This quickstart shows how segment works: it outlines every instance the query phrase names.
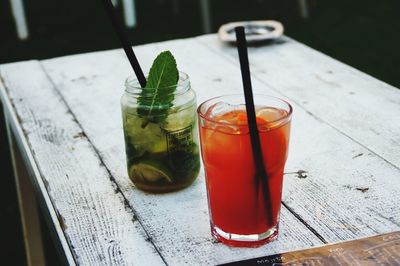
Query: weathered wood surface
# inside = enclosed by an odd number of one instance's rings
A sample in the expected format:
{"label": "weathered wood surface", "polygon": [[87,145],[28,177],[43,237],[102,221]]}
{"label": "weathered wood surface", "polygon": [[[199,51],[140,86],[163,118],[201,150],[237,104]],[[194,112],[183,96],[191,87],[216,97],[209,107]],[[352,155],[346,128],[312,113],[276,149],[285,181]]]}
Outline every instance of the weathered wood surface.
{"label": "weathered wood surface", "polygon": [[[53,234],[53,240],[61,260],[65,261],[65,264],[75,265],[75,261],[64,234],[64,230],[59,222],[58,216],[48,193],[47,188],[36,163],[31,162],[35,162],[34,155],[26,138],[18,117],[13,109],[11,101],[7,94],[1,78],[0,79],[0,100],[1,100],[5,118],[8,137],[14,139],[15,143],[10,144],[11,158],[13,159],[15,149],[18,149],[23,161],[19,162],[21,167],[25,167],[26,173],[29,180],[27,180],[27,185],[31,185],[36,197],[38,205],[42,208],[42,212],[45,216],[49,231]],[[30,248],[32,243],[24,239],[25,244],[25,248]],[[29,251],[25,251],[28,258],[29,252],[33,252],[34,248]],[[28,216],[27,216],[21,219],[26,218],[28,221]],[[23,191],[19,191],[20,194]]]}
{"label": "weathered wood surface", "polygon": [[31,62],[2,65],[0,69],[0,73],[6,92],[14,107],[26,138],[34,155],[34,159],[38,166],[43,181],[45,185],[77,264],[88,265],[102,264],[107,265],[116,264],[123,262],[136,265],[155,264],[164,264],[150,241],[145,241],[147,237],[140,224],[135,218],[133,211],[126,207],[123,196],[113,182],[107,170],[101,162],[87,138],[82,134],[82,130],[38,62]]}
{"label": "weathered wood surface", "polygon": [[[286,37],[283,43],[261,49],[252,47],[249,52],[254,83],[268,88],[268,93],[287,98],[294,104],[297,111],[294,118],[288,170],[303,169],[309,172],[307,179],[286,179],[284,203],[312,227],[328,242],[343,240],[396,230],[400,227],[400,213],[398,191],[400,187],[400,121],[400,90],[373,78]],[[222,55],[233,65],[237,64],[235,49],[219,43],[214,36],[209,35],[197,39],[214,53]],[[330,75],[329,82],[320,79]]]}
{"label": "weathered wood surface", "polygon": [[[214,264],[242,258],[276,253],[280,250],[292,250],[323,243],[289,212],[284,207],[282,211],[281,235],[278,241],[270,245],[257,249],[232,249],[224,245],[213,243],[210,233],[204,177],[203,171],[196,182],[189,188],[180,192],[161,195],[154,195],[146,194],[134,188],[127,175],[125,157],[125,150],[123,141],[122,122],[119,102],[123,88],[123,81],[131,73],[128,64],[121,50],[101,53],[94,53],[83,56],[75,56],[43,61],[42,64],[80,123],[84,131],[98,151],[107,167],[115,178],[121,189],[148,233],[167,263],[173,265],[197,263],[202,264]],[[162,49],[172,48],[170,44],[157,44],[137,48],[136,53],[143,55],[140,59],[145,69],[149,67],[155,55]],[[198,70],[196,60],[190,64],[191,57],[184,58],[191,49],[185,46],[185,42],[180,42],[178,49],[183,52],[174,51],[181,65],[185,65],[188,73]],[[208,90],[199,90],[200,86],[196,85],[199,96],[202,100],[210,96]],[[210,79],[205,79],[202,88],[213,88],[209,85]],[[76,65],[79,65],[81,70],[77,72]],[[105,63],[99,64],[99,58]]]}
{"label": "weathered wood surface", "polygon": [[[289,38],[285,36],[279,43],[263,48],[250,48],[249,55],[253,77],[276,92],[297,103],[305,110],[311,113],[327,124],[339,131],[395,166],[400,167],[400,133],[399,113],[400,105],[400,90],[389,85],[338,61]],[[198,37],[199,41],[217,53],[226,57],[232,62],[236,62],[236,50],[228,48],[212,35]]]}
{"label": "weathered wood surface", "polygon": [[[286,174],[281,221],[281,234],[277,242],[257,249],[234,249],[212,242],[209,231],[207,206],[203,171],[192,187],[179,192],[162,195],[147,194],[135,189],[127,177],[119,102],[124,80],[131,72],[122,50],[117,50],[65,57],[42,61],[41,65],[46,73],[46,98],[31,87],[37,80],[31,69],[34,62],[1,66],[0,75],[5,81],[8,92],[24,128],[36,130],[27,135],[38,165],[49,170],[43,177],[47,180],[52,198],[61,215],[75,213],[81,207],[78,219],[64,219],[67,226],[66,236],[81,248],[73,245],[74,256],[93,258],[92,253],[101,255],[104,250],[98,239],[90,241],[71,232],[84,231],[81,235],[99,234],[87,226],[91,224],[100,232],[109,234],[107,226],[115,225],[110,229],[129,233],[113,235],[130,254],[122,252],[121,262],[143,253],[150,258],[157,259],[151,243],[167,264],[213,264],[260,256],[392,231],[400,229],[400,211],[398,207],[400,183],[400,136],[399,123],[395,118],[400,116],[400,93],[392,87],[333,60],[289,39],[283,44],[250,49],[254,88],[256,92],[288,98],[294,108],[290,153],[286,172],[307,171],[307,178],[299,178],[294,174]],[[216,95],[241,92],[241,79],[235,49],[218,43],[214,35],[140,46],[134,49],[146,70],[158,52],[168,49],[175,55],[180,69],[189,74],[199,102]],[[65,201],[77,204],[77,196],[69,192],[74,190],[94,208],[87,211],[80,205],[71,210]],[[47,143],[48,136],[73,135],[83,131],[83,138],[62,137],[62,145]],[[77,177],[68,183],[61,174],[65,171],[86,176],[87,180]],[[81,147],[70,152],[67,147],[79,140]],[[99,186],[108,192],[94,198],[92,194],[98,192]],[[126,222],[126,217],[133,217],[133,211],[140,222]],[[54,194],[52,186],[67,192]],[[128,208],[121,208],[123,197],[127,200]],[[23,76],[17,73],[23,67],[27,68]],[[127,243],[133,234],[136,239],[135,243]],[[105,205],[110,219],[103,217]],[[144,243],[141,250],[131,244]],[[144,230],[151,241],[144,242]],[[118,186],[117,194],[107,193]],[[99,197],[102,205],[93,201]],[[81,260],[82,264],[94,262]],[[91,173],[99,173],[95,178]]]}

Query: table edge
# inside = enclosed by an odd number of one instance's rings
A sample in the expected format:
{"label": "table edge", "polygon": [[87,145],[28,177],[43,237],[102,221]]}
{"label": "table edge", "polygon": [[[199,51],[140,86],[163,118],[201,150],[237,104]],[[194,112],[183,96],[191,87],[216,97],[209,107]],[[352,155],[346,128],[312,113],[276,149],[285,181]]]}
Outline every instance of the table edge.
{"label": "table edge", "polygon": [[66,265],[77,265],[73,255],[57,215],[57,213],[53,206],[37,165],[25,136],[11,102],[8,97],[4,83],[2,81],[0,75],[0,100],[3,105],[4,115],[7,118],[5,122],[9,124],[11,130],[16,137],[18,147],[24,160],[24,163],[29,173],[29,178],[36,193],[41,210],[43,211],[46,223],[50,228],[51,233],[55,236],[53,239],[57,239],[56,248],[62,256]]}

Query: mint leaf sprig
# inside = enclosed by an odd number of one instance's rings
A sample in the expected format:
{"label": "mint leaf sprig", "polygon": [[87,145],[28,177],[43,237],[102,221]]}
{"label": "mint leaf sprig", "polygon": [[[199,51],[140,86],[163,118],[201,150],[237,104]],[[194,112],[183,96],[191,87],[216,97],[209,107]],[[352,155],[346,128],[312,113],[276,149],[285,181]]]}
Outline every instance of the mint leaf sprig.
{"label": "mint leaf sprig", "polygon": [[172,106],[172,103],[174,99],[174,93],[176,89],[179,78],[179,73],[175,59],[170,51],[164,51],[158,55],[154,61],[150,70],[146,86],[142,90],[138,98],[138,107],[137,112],[140,117],[145,118],[141,128],[147,127],[148,122],[159,123],[163,122],[168,115],[169,110]]}

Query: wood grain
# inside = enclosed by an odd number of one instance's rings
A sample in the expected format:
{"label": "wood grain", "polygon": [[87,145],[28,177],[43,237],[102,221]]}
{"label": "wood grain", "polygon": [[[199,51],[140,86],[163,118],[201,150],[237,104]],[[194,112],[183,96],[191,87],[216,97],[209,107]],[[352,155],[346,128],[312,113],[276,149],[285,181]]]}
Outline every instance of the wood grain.
{"label": "wood grain", "polygon": [[[300,179],[293,175],[287,175],[284,190],[284,203],[292,213],[319,237],[321,241],[328,243],[388,232],[399,228],[400,214],[397,208],[398,197],[396,192],[399,188],[399,170],[394,166],[307,110],[303,105],[293,100],[295,110],[290,157],[287,168],[288,172],[295,172],[301,169],[308,172],[307,178]],[[122,131],[120,122],[119,99],[123,86],[123,80],[130,74],[128,64],[120,50],[68,57],[45,61],[44,66],[69,104],[71,109],[98,151],[125,194],[168,263],[190,262],[193,256],[200,262],[224,262],[218,257],[211,252],[219,246],[210,244],[203,176],[190,188],[178,193],[160,196],[149,195],[133,189],[125,171]],[[170,49],[174,54],[181,69],[189,74],[194,88],[198,95],[199,102],[219,94],[241,93],[240,71],[238,65],[232,57],[235,51],[226,52],[193,39],[187,39],[135,47],[144,68],[148,69],[155,55],[164,50]],[[290,219],[286,225],[285,215],[289,214],[284,208],[282,216],[282,234],[279,241],[270,246],[263,247],[264,254],[291,247],[293,249],[312,244],[308,242],[300,243],[290,238],[297,238],[296,233],[305,236],[304,226],[294,226],[294,232],[286,238],[282,238],[290,223],[296,224]],[[256,92],[282,96],[276,89],[272,88],[258,78],[253,81]],[[218,250],[221,258],[228,256],[236,258],[256,256],[258,250],[246,252],[239,255]],[[102,118],[100,123],[91,113],[95,113]],[[356,188],[370,188],[365,194]],[[101,102],[93,100],[94,95],[102,99]]]}
{"label": "wood grain", "polygon": [[[272,254],[281,250],[290,250],[317,245],[323,243],[292,214],[283,208],[282,213],[281,234],[278,241],[258,249],[233,249],[220,244],[213,243],[210,233],[205,185],[203,171],[191,187],[179,192],[162,195],[154,195],[143,193],[134,187],[127,176],[119,100],[122,94],[124,80],[130,73],[129,65],[121,51],[116,50],[105,52],[93,53],[80,56],[67,57],[43,61],[43,66],[56,85],[83,128],[86,134],[101,155],[105,164],[112,174],[146,230],[168,264],[174,265],[189,264],[209,264],[222,263],[232,258],[240,259],[258,256],[262,254]],[[193,57],[197,47],[186,46],[184,40],[178,45],[174,42],[148,45],[134,48],[144,69],[148,69],[156,55],[163,49],[170,49],[177,58],[180,65],[185,66],[184,70],[190,74],[199,71],[199,66],[207,66],[207,62],[198,61]],[[204,99],[213,95],[210,84],[211,78],[204,78],[204,75],[212,75],[211,70],[202,74],[194,80],[204,83],[193,83],[200,99]],[[198,88],[208,88],[210,90],[202,90]]]}
{"label": "wood grain", "polygon": [[[308,178],[286,178],[284,202],[287,207],[316,231],[328,243],[398,230],[400,223],[400,211],[397,206],[399,199],[396,192],[400,187],[400,172],[396,161],[400,156],[400,144],[389,140],[400,138],[399,123],[394,118],[400,116],[400,109],[392,104],[400,101],[400,94],[398,90],[372,78],[289,39],[285,43],[270,47],[252,48],[249,52],[253,74],[254,88],[263,87],[265,93],[288,99],[294,106],[295,111],[293,119],[290,158],[287,165],[288,172],[294,172],[298,169],[307,170]],[[333,89],[320,88],[315,84],[306,88],[303,84],[315,83],[315,76],[307,74],[297,75],[296,70],[301,71],[302,64],[305,69],[312,68],[316,71],[328,66],[341,74],[332,82],[345,85],[348,80],[352,89],[356,90],[361,99],[350,101]],[[221,55],[233,66],[237,65],[236,53],[235,49],[217,42],[214,36],[210,35],[196,39],[214,54]],[[368,140],[370,131],[359,130],[366,125],[383,133],[387,138]],[[286,52],[299,55],[308,54],[301,64],[295,56],[284,56],[285,60],[276,61],[269,58]],[[375,101],[373,112],[364,105],[370,101]],[[382,148],[391,145],[390,153],[378,153]],[[280,69],[280,75],[266,75],[275,68]],[[297,83],[298,94],[294,95],[289,88]],[[315,103],[315,108],[309,109],[309,102]],[[340,118],[347,120],[346,125],[342,123]],[[231,75],[230,79],[238,79],[236,75]],[[382,122],[387,123],[388,132]],[[299,96],[307,90],[306,96]],[[295,43],[287,47],[289,41]],[[365,113],[369,115],[366,120]]]}
{"label": "wood grain", "polygon": [[[400,99],[400,90],[389,85],[300,43],[285,36],[280,42],[269,46],[249,48],[249,56],[253,77],[273,90],[294,102],[298,103],[303,109],[318,117],[326,123],[392,164],[400,168],[400,125],[399,121]],[[227,56],[232,62],[236,62],[237,53],[235,49],[222,43],[213,34],[197,38],[199,41],[219,54]]]}
{"label": "wood grain", "polygon": [[[7,124],[8,136],[15,138],[16,147],[19,151],[22,158],[21,165],[23,164],[27,172],[27,175],[29,179],[27,183],[32,186],[39,206],[42,210],[46,222],[49,230],[52,235],[54,243],[61,261],[68,265],[76,265],[73,255],[69,246],[62,227],[59,221],[57,212],[54,208],[46,187],[45,183],[41,176],[38,166],[34,163],[35,161],[33,153],[27,140],[23,129],[19,122],[20,121],[8,96],[4,85],[0,77],[0,96]],[[26,251],[27,254],[30,251]]]}
{"label": "wood grain", "polygon": [[[311,114],[301,105],[294,102],[293,130],[288,172],[293,172],[300,169],[308,171],[308,178],[300,179],[293,175],[288,175],[285,181],[284,196],[285,206],[317,234],[321,240],[328,243],[387,232],[399,229],[400,213],[397,207],[399,183],[399,170],[394,166],[331,126],[315,115]],[[171,239],[178,239],[175,243],[180,242],[187,243],[185,238],[195,238],[194,228],[204,228],[200,236],[208,237],[207,215],[198,216],[198,212],[193,212],[193,205],[201,206],[206,213],[206,202],[202,177],[192,188],[175,195],[157,196],[147,195],[132,191],[125,170],[122,138],[114,134],[104,134],[104,127],[109,132],[118,132],[122,136],[120,122],[120,113],[115,108],[118,104],[120,93],[114,93],[115,88],[121,88],[124,77],[130,73],[125,63],[121,51],[115,51],[53,60],[43,62],[46,68],[83,126],[89,137],[102,155],[107,166],[121,185],[121,189],[138,205],[133,205],[143,223],[168,261],[176,262],[176,253],[170,248],[167,252],[163,246]],[[155,54],[164,49],[170,49],[189,74],[200,101],[219,94],[241,92],[240,69],[228,55],[222,56],[223,51],[213,51],[193,39],[189,39],[142,46],[135,49],[140,56],[145,68],[149,66]],[[255,91],[282,96],[257,78],[253,82]],[[71,82],[80,76],[88,77],[92,84]],[[109,118],[96,123],[91,112]],[[166,235],[165,231],[159,232],[163,237],[157,236],[159,228],[166,230],[176,228],[171,235]],[[91,100],[95,94],[108,100],[101,103]],[[83,66],[86,72],[79,71],[73,72],[77,65]],[[210,259],[210,254],[198,252],[198,256]],[[177,249],[181,250],[192,244],[180,246],[175,244]],[[356,188],[370,188],[364,194]],[[175,233],[185,227],[189,230],[179,234]],[[176,206],[165,213],[165,209],[172,205]],[[194,250],[189,250],[186,254],[193,256]],[[168,199],[164,204],[154,203]],[[100,60],[109,64],[96,64]],[[178,222],[175,217],[183,217]],[[287,245],[291,240],[285,239]],[[189,203],[188,199],[195,201]],[[293,248],[298,245],[291,244]],[[177,201],[180,205],[176,208]]]}
{"label": "wood grain", "polygon": [[[273,243],[256,249],[234,249],[212,241],[209,231],[207,203],[203,171],[191,187],[180,192],[158,195],[147,194],[136,189],[127,177],[119,100],[122,94],[124,79],[132,73],[122,49],[71,56],[42,61],[41,66],[46,72],[46,77],[37,62],[23,63],[1,66],[1,74],[35,155],[36,160],[51,189],[49,193],[61,215],[66,214],[66,234],[75,251],[81,254],[80,262],[87,265],[94,261],[93,254],[105,254],[107,244],[98,239],[99,235],[112,235],[119,240],[124,253],[110,257],[131,262],[136,258],[143,259],[150,253],[149,259],[157,259],[157,250],[167,264],[213,264],[261,256],[398,230],[400,226],[400,211],[398,207],[400,182],[399,157],[399,123],[394,118],[400,115],[398,92],[389,86],[289,39],[284,44],[250,49],[254,92],[288,98],[294,108],[291,143],[285,178],[280,238]],[[161,51],[169,49],[175,55],[179,68],[188,74],[197,93],[199,103],[211,97],[222,94],[241,93],[241,77],[235,49],[217,43],[214,34],[198,38],[172,41],[135,47],[135,51],[144,69],[148,69],[156,55]],[[62,174],[65,170],[73,177],[70,185]],[[141,249],[131,250],[132,243],[144,245]],[[21,69],[30,74],[26,78],[17,72]],[[134,213],[140,223],[129,221]],[[94,206],[93,210],[84,211],[86,206]],[[380,135],[373,134],[372,129],[377,130]],[[125,197],[128,207],[123,204]]]}
{"label": "wood grain", "polygon": [[155,266],[164,264],[151,242],[146,241],[147,237],[141,226],[134,216],[132,210],[126,207],[124,198],[110,178],[109,174],[97,156],[87,138],[80,134],[82,130],[58,93],[37,61],[1,65],[0,72],[5,88],[17,114],[47,190],[77,264],[88,265],[109,265],[118,264],[143,265],[148,262]]}

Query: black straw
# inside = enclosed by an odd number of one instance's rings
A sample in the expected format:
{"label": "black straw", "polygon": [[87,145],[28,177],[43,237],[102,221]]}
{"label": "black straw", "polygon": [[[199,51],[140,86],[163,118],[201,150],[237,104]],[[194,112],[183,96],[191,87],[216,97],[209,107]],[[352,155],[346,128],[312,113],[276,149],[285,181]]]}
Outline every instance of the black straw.
{"label": "black straw", "polygon": [[248,123],[251,141],[254,160],[256,168],[256,174],[261,182],[268,219],[271,226],[273,221],[272,218],[272,209],[271,205],[269,189],[268,184],[268,176],[265,170],[263,157],[259,135],[256,120],[256,116],[253,96],[250,73],[249,63],[247,49],[247,45],[244,27],[240,26],[235,28],[239,58],[240,62],[243,86],[247,113]]}
{"label": "black straw", "polygon": [[115,31],[116,32],[125,52],[132,67],[142,88],[146,87],[146,79],[141,68],[132,48],[129,44],[128,40],[125,34],[124,34],[122,26],[119,21],[114,10],[114,8],[110,0],[103,0],[103,3],[111,21]]}

